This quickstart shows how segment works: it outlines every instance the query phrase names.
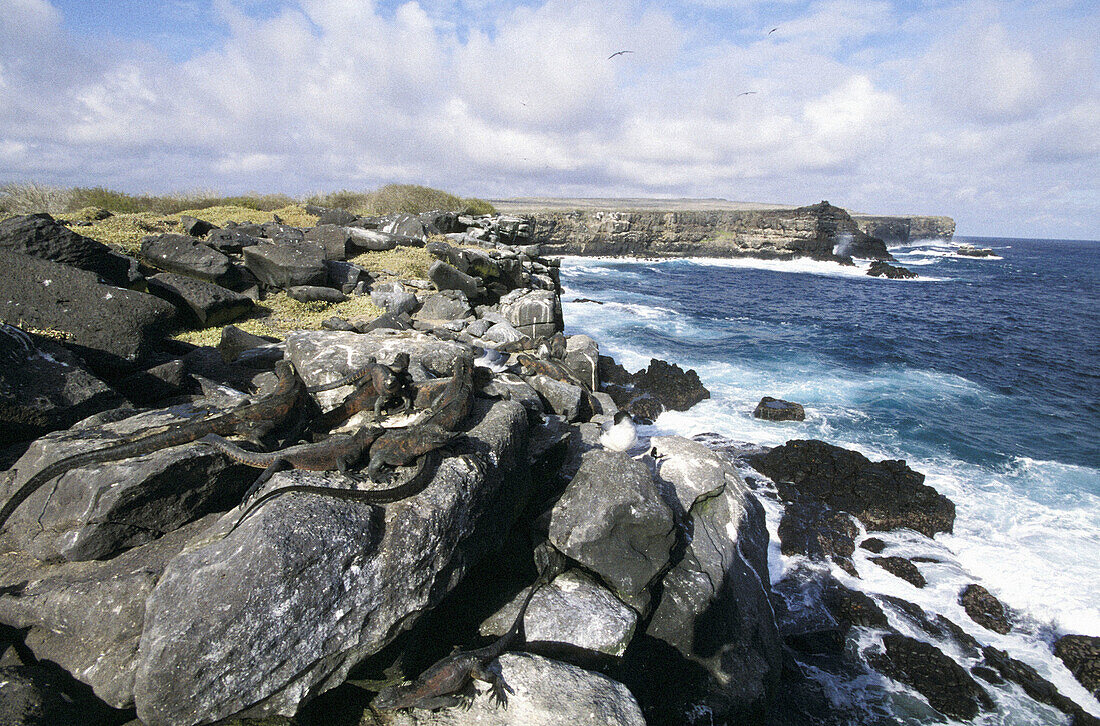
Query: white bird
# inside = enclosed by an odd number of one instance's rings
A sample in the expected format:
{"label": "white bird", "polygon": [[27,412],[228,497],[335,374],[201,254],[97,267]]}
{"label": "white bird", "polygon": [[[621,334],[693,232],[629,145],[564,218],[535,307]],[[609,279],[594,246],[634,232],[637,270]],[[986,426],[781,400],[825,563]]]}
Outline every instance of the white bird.
{"label": "white bird", "polygon": [[637,439],[637,433],[635,425],[629,413],[620,410],[614,416],[613,420],[603,424],[600,439],[600,443],[608,450],[624,452],[629,450],[635,443]]}
{"label": "white bird", "polygon": [[493,372],[498,373],[506,371],[508,368],[507,361],[509,357],[494,349],[490,348],[475,348],[475,352],[481,351],[473,361],[475,366],[480,367],[487,368]]}

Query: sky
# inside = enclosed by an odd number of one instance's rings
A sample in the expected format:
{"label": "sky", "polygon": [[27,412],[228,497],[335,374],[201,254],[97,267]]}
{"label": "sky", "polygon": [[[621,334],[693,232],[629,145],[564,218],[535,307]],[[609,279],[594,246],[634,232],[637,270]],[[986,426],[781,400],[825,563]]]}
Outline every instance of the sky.
{"label": "sky", "polygon": [[1100,239],[1100,4],[1092,0],[683,0],[679,3],[636,0],[418,0],[406,2],[348,0],[0,0],[0,182],[32,182],[56,186],[101,186],[133,193],[212,191],[225,194],[282,192],[296,196],[340,189],[368,190],[390,182],[425,184],[465,196],[696,197],[806,205],[824,199],[858,213],[949,215],[962,235]]}

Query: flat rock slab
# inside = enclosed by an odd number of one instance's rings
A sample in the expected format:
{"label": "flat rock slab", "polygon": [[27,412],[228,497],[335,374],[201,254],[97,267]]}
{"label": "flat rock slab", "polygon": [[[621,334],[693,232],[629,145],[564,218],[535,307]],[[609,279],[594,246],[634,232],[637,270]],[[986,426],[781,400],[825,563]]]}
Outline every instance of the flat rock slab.
{"label": "flat rock slab", "polygon": [[304,285],[324,285],[327,279],[324,248],[317,243],[284,239],[244,248],[242,252],[245,266],[251,271],[260,282],[271,287],[282,288]]}
{"label": "flat rock slab", "polygon": [[0,321],[66,334],[66,344],[75,350],[94,368],[117,372],[133,369],[158,341],[163,338],[176,314],[174,306],[151,295],[99,283],[95,273],[25,255],[0,250]]}
{"label": "flat rock slab", "polygon": [[637,702],[625,686],[602,675],[564,663],[529,654],[505,653],[498,660],[504,680],[514,692],[508,696],[508,708],[501,708],[489,703],[487,695],[476,697],[468,711],[458,708],[442,709],[435,712],[417,709],[406,712],[394,712],[391,716],[393,726],[516,726],[564,726],[568,724],[597,724],[609,726],[645,726],[646,721]]}
{"label": "flat rock slab", "polygon": [[175,234],[164,234],[146,237],[142,240],[141,254],[150,264],[162,270],[191,276],[217,284],[227,284],[235,274],[228,257],[191,236]]}
{"label": "flat rock slab", "polygon": [[500,311],[511,324],[522,333],[532,338],[548,337],[564,329],[559,300],[555,292],[544,290],[526,290],[520,289],[509,293],[500,299]]}
{"label": "flat rock slab", "polygon": [[94,273],[110,284],[126,288],[141,278],[136,260],[121,254],[99,242],[83,236],[58,223],[48,214],[43,213],[15,217],[0,221],[0,249],[31,256],[71,266]]}
{"label": "flat rock slab", "polygon": [[[208,722],[232,716],[292,715],[301,703],[341,683],[352,666],[381,648],[445,596],[476,558],[496,549],[526,501],[526,487],[512,476],[525,461],[526,415],[519,404],[500,402],[475,406],[471,427],[457,455],[445,458],[421,494],[381,507],[314,495],[293,494],[273,499],[223,539],[241,512],[230,512],[171,561],[149,599],[138,660],[135,694],[138,717],[149,726]],[[348,487],[347,478],[296,471],[277,474],[264,490],[292,483]]]}
{"label": "flat rock slab", "polygon": [[191,324],[204,328],[224,325],[250,312],[255,306],[253,299],[216,284],[189,276],[171,273],[160,273],[148,279],[148,285],[151,293],[176,306],[181,312],[182,317]]}
{"label": "flat rock slab", "polygon": [[800,404],[766,396],[761,399],[753,413],[755,418],[776,421],[805,421],[804,407]]}
{"label": "flat rock slab", "polygon": [[89,371],[81,360],[62,345],[44,338],[35,339],[17,328],[0,323],[0,398],[5,402],[0,407],[0,447],[16,441],[33,439],[50,431],[67,428],[86,416],[126,404],[121,395]]}

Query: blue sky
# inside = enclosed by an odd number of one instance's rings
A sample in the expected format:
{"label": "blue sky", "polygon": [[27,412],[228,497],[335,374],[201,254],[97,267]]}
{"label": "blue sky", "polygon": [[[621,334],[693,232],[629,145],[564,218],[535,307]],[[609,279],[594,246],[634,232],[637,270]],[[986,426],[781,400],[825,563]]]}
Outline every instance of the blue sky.
{"label": "blue sky", "polygon": [[346,0],[7,1],[0,17],[0,180],[66,185],[101,185],[133,192],[207,191],[305,193],[343,188],[366,189],[390,182],[422,183],[477,196],[689,196],[804,204],[825,200],[865,213],[953,215],[961,234],[1100,238],[1100,13],[1095,2],[984,0],[778,0],[687,0],[683,2],[532,0],[421,0],[413,2]]}

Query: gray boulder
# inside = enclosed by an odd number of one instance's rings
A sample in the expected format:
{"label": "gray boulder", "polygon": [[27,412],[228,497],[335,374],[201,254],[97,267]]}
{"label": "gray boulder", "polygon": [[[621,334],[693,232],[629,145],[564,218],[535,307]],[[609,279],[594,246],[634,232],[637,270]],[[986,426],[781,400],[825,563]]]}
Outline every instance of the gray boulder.
{"label": "gray boulder", "polygon": [[346,260],[348,255],[348,249],[350,242],[350,232],[348,228],[331,224],[320,224],[304,232],[304,239],[318,244],[323,247],[325,260]]}
{"label": "gray boulder", "polygon": [[[390,364],[400,352],[408,353],[412,363],[424,366],[436,376],[450,375],[457,357],[470,355],[469,349],[460,343],[440,340],[434,336],[416,331],[401,331],[389,329],[377,329],[364,334],[336,331],[298,331],[287,336],[287,356],[308,386],[314,386],[340,379],[362,368],[372,356],[378,362]],[[330,408],[350,392],[351,388],[346,386],[317,394],[317,399],[322,408]]]}
{"label": "gray boulder", "polygon": [[592,391],[598,391],[600,386],[599,375],[599,347],[597,342],[589,336],[581,334],[569,336],[566,340],[566,354],[564,362],[571,372]]}
{"label": "gray boulder", "polygon": [[494,324],[493,322],[485,319],[478,319],[465,328],[467,333],[475,337],[482,337]]}
{"label": "gray boulder", "polygon": [[260,282],[271,287],[286,288],[301,285],[325,285],[327,278],[327,273],[324,263],[324,248],[313,242],[285,240],[278,242],[263,243],[245,248],[242,253],[245,265]]}
{"label": "gray boulder", "polygon": [[[30,495],[9,518],[6,528],[13,541],[41,560],[81,560],[109,557],[127,548],[142,544],[210,512],[233,506],[255,478],[257,471],[231,462],[207,445],[195,443],[165,449],[139,457],[90,465],[65,472]],[[56,432],[36,440],[13,467],[18,472],[4,491],[4,500],[48,464],[76,453],[94,450],[128,435],[139,434],[185,420],[183,411],[175,408],[143,413],[100,426],[78,426],[63,432]]]}
{"label": "gray boulder", "polygon": [[530,415],[541,415],[545,410],[539,395],[524,378],[513,373],[503,372],[493,376],[480,391],[487,396],[520,402]]}
{"label": "gray boulder", "polygon": [[189,276],[172,273],[160,273],[147,280],[150,293],[172,304],[180,311],[182,319],[201,328],[224,325],[252,311],[255,304],[251,298],[212,283]]}
{"label": "gray boulder", "polygon": [[419,217],[409,214],[401,213],[393,216],[386,220],[381,228],[383,232],[389,233],[403,237],[424,240],[427,236],[424,224]]}
{"label": "gray boulder", "polygon": [[469,300],[481,297],[485,292],[478,279],[464,273],[447,263],[437,259],[428,269],[428,278],[438,290],[461,290]]}
{"label": "gray boulder", "polygon": [[[496,549],[526,501],[525,470],[526,415],[517,403],[501,402],[477,406],[461,455],[444,458],[424,492],[382,508],[313,495],[292,495],[274,499],[223,539],[240,512],[231,512],[170,562],[148,600],[139,654],[134,696],[139,719],[150,726],[213,721],[231,716],[293,715],[301,703],[341,683],[352,666],[377,651],[440,601],[475,561]],[[276,475],[267,488],[293,483],[335,484],[324,475],[295,471]]]}
{"label": "gray boulder", "polygon": [[213,229],[206,235],[206,245],[222,253],[240,253],[243,248],[260,243],[261,239],[236,229]]}
{"label": "gray boulder", "polygon": [[215,515],[108,560],[46,565],[23,553],[13,552],[0,559],[0,621],[25,632],[24,642],[38,660],[56,663],[90,686],[98,697],[115,708],[132,707],[136,656],[144,618],[145,602],[169,560],[179,552],[190,538],[210,524]]}
{"label": "gray boulder", "polygon": [[414,312],[420,304],[414,293],[407,292],[397,283],[397,289],[384,283],[377,283],[371,289],[371,299],[374,304],[384,309],[389,313],[396,315]]}
{"label": "gray boulder", "polygon": [[344,302],[348,300],[348,296],[339,290],[329,287],[304,285],[288,288],[287,293],[291,299],[301,302],[313,302],[336,303]]}
{"label": "gray boulder", "polygon": [[776,421],[805,421],[805,414],[804,407],[800,404],[765,396],[760,401],[754,411],[753,416],[760,419]]}
{"label": "gray boulder", "polygon": [[[539,590],[533,597],[524,618],[525,640],[530,648],[539,652],[575,660],[590,660],[597,664],[604,657],[621,658],[633,636],[638,618],[635,612],[588,575],[579,570],[570,570],[560,575]],[[527,593],[526,588],[480,626],[480,634],[500,637],[510,628]]]}
{"label": "gray boulder", "polygon": [[420,308],[415,317],[420,320],[427,321],[446,321],[463,319],[472,314],[472,310],[465,294],[458,290],[445,290],[424,299]]}
{"label": "gray boulder", "polygon": [[122,287],[128,287],[141,280],[137,260],[118,253],[106,245],[81,235],[58,223],[48,214],[43,213],[13,217],[0,222],[0,250],[23,254],[71,266],[94,273],[110,284]]}
{"label": "gray boulder", "polygon": [[220,285],[230,284],[235,277],[235,272],[228,257],[206,245],[202,241],[188,235],[170,234],[143,237],[141,248],[141,256],[150,264],[158,269],[190,276]]}
{"label": "gray boulder", "polygon": [[203,237],[207,236],[209,232],[218,229],[215,225],[190,215],[181,215],[179,219],[180,224],[185,234],[196,237]]}
{"label": "gray boulder", "polygon": [[94,369],[116,372],[134,368],[165,334],[176,314],[173,306],[151,295],[99,283],[95,273],[25,255],[0,250],[0,320],[21,321],[24,326],[66,333],[66,346],[74,350]]}
{"label": "gray boulder", "polygon": [[36,438],[50,431],[63,429],[92,414],[124,405],[125,398],[89,371],[81,360],[60,344],[45,338],[31,336],[12,326],[0,324],[0,396],[5,402],[0,408],[0,447],[18,441]]}
{"label": "gray boulder", "polygon": [[564,329],[558,296],[554,292],[546,290],[528,290],[520,289],[509,293],[500,299],[500,310],[507,320],[521,332],[532,338],[548,337]]}
{"label": "gray boulder", "polygon": [[514,726],[564,726],[568,724],[598,724],[602,726],[645,726],[646,721],[637,702],[625,686],[605,676],[564,663],[525,653],[507,653],[498,659],[502,676],[514,693],[509,695],[507,708],[499,708],[482,695],[474,700],[469,710],[453,708],[436,711],[415,710],[390,714],[392,726]]}
{"label": "gray boulder", "polygon": [[[651,441],[659,476],[674,504],[685,515],[690,536],[683,556],[662,580],[662,594],[646,633],[650,643],[663,642],[680,653],[688,667],[685,673],[676,672],[681,664],[666,656],[653,664],[634,692],[656,714],[669,714],[701,702],[713,711],[716,721],[738,723],[761,717],[770,698],[776,693],[782,668],[782,649],[769,598],[770,587],[767,554],[768,539],[763,509],[730,463],[698,442],[679,437],[656,437]],[[644,646],[636,656],[642,660],[652,655]],[[668,691],[667,683],[678,683],[675,692]]]}
{"label": "gray boulder", "polygon": [[350,224],[356,220],[357,216],[353,213],[345,209],[339,208],[320,210],[318,221],[318,225],[332,225],[345,226]]}
{"label": "gray boulder", "polygon": [[550,541],[557,549],[596,573],[613,588],[617,596],[637,610],[643,610],[648,600],[647,588],[668,565],[671,549],[676,539],[673,512],[661,498],[648,467],[620,452],[591,451],[583,456],[583,462],[551,512]]}
{"label": "gray boulder", "polygon": [[543,375],[529,377],[528,382],[540,395],[545,402],[548,408],[556,414],[563,416],[568,421],[573,422],[591,415],[586,403],[585,392],[581,387],[555,380]]}
{"label": "gray boulder", "polygon": [[374,251],[385,251],[393,249],[398,245],[398,236],[371,229],[366,229],[359,227],[348,227],[347,232],[347,243],[361,250]]}
{"label": "gray boulder", "polygon": [[490,326],[481,336],[484,340],[490,343],[500,344],[513,343],[521,341],[527,337],[508,322],[498,322]]}
{"label": "gray boulder", "polygon": [[367,270],[355,264],[344,261],[330,259],[326,259],[324,263],[331,284],[342,289],[347,292],[346,286],[354,286],[361,282],[370,283],[372,276]]}

